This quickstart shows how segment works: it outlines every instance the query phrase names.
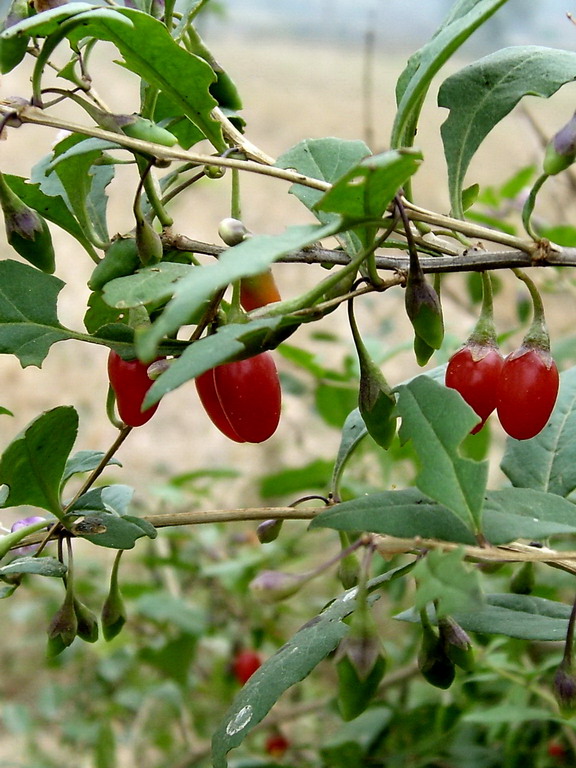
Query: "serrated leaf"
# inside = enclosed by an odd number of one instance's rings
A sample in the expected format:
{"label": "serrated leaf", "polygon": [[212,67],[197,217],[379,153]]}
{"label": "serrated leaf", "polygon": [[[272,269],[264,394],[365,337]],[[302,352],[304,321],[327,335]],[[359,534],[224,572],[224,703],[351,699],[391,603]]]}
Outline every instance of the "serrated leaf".
{"label": "serrated leaf", "polygon": [[428,603],[434,602],[437,616],[455,615],[459,610],[470,609],[479,609],[482,604],[482,593],[479,585],[478,572],[465,568],[462,561],[464,554],[463,548],[451,552],[431,551],[423,558],[419,560],[412,572],[417,581],[417,588],[415,596],[415,607],[419,610],[425,608]]}
{"label": "serrated leaf", "polygon": [[464,0],[452,8],[447,18],[427,44],[410,58],[404,71],[399,78],[396,93],[398,107],[392,131],[391,148],[412,146],[416,132],[419,114],[425,97],[433,77],[475,30],[480,26],[506,2],[506,0],[477,0],[473,3],[468,0]]}
{"label": "serrated leaf", "polygon": [[415,483],[422,492],[454,512],[468,526],[479,532],[488,471],[488,462],[478,462],[462,457],[459,452],[459,447],[477,421],[477,417],[457,392],[448,388],[426,376],[419,376],[406,385],[399,386],[398,411],[402,420],[399,434],[403,443],[410,439],[422,463]]}
{"label": "serrated leaf", "polygon": [[520,441],[508,438],[501,468],[514,486],[521,488],[530,488],[553,493],[566,498],[576,489],[576,368],[572,368],[560,374],[560,388],[557,402],[548,424],[540,434],[530,440]]}
{"label": "serrated leaf", "polygon": [[33,574],[48,577],[61,577],[65,575],[68,567],[56,559],[51,557],[20,557],[12,561],[8,564],[0,567],[0,576],[19,574]]}
{"label": "serrated leaf", "polygon": [[356,499],[337,504],[320,513],[310,523],[310,528],[325,527],[348,531],[363,531],[385,534],[401,538],[411,538],[418,537],[474,545],[476,541],[472,533],[454,513],[424,496],[416,487],[397,491],[388,491],[362,496]]}
{"label": "serrated leaf", "polygon": [[149,407],[160,400],[164,395],[208,370],[223,363],[252,356],[258,352],[273,348],[282,339],[298,326],[298,322],[280,317],[256,320],[245,323],[233,323],[220,327],[216,333],[200,339],[187,347],[184,351],[154,383],[148,392],[143,403],[144,408]]}
{"label": "serrated leaf", "polygon": [[563,85],[576,79],[576,53],[537,46],[518,46],[500,50],[473,63],[451,76],[442,85],[438,94],[438,106],[450,109],[450,115],[442,126],[441,132],[448,169],[451,205],[453,214],[459,217],[463,216],[461,192],[466,172],[472,158],[485,137],[514,107],[526,95],[548,98]]}
{"label": "serrated leaf", "polygon": [[28,182],[25,178],[4,173],[4,179],[13,191],[28,205],[33,208],[45,218],[63,229],[73,236],[85,249],[92,256],[96,255],[92,245],[85,235],[79,223],[71,213],[65,201],[59,194],[49,195],[42,190],[39,184]]}
{"label": "serrated leaf", "polygon": [[322,238],[335,233],[339,225],[333,224],[325,226],[311,225],[290,227],[278,236],[263,235],[254,237],[224,252],[216,263],[200,267],[192,267],[188,276],[178,281],[173,298],[159,318],[145,331],[138,337],[137,346],[141,359],[150,360],[155,357],[157,346],[165,335],[172,333],[188,322],[191,315],[218,290],[241,278],[262,273],[275,261],[282,256],[312,244]]}
{"label": "serrated leaf", "polygon": [[[499,634],[520,639],[542,641],[564,641],[565,639],[572,606],[541,598],[523,595],[507,594],[486,595],[486,602],[480,610],[471,612],[459,612],[453,615],[454,619],[464,630],[488,634]],[[417,611],[410,609],[393,617],[398,620],[419,623],[420,619]],[[435,621],[433,610],[429,609],[431,620]]]}
{"label": "serrated leaf", "polygon": [[[97,468],[104,457],[105,453],[100,451],[86,450],[81,450],[74,454],[66,463],[63,476],[63,483],[75,474],[89,472]],[[118,459],[112,458],[107,462],[106,466],[122,466]]]}
{"label": "serrated leaf", "polygon": [[60,279],[22,263],[11,260],[2,260],[0,264],[0,354],[13,354],[17,356],[22,366],[35,365],[40,367],[52,344],[58,341],[72,338],[72,334],[59,323],[56,310],[58,294],[65,284]]}
{"label": "serrated leaf", "polygon": [[192,269],[197,274],[199,268],[188,265],[169,262],[163,262],[154,266],[143,269],[132,275],[113,279],[104,286],[103,295],[104,301],[111,307],[122,309],[148,305],[169,300],[173,295],[178,281],[189,275]]}
{"label": "serrated leaf", "polygon": [[[274,704],[288,688],[305,678],[338,644],[347,633],[349,628],[342,620],[354,610],[356,590],[351,589],[333,601],[318,615],[303,626],[284,646],[265,662],[250,678],[240,691],[212,738],[212,750],[213,768],[226,768],[228,764],[226,756],[229,751],[240,744],[251,730],[264,718]],[[392,570],[369,583],[372,588],[405,574],[411,569],[412,565]]]}
{"label": "serrated leaf", "polygon": [[59,493],[62,479],[67,460],[76,438],[78,427],[78,416],[74,408],[67,406],[60,406],[44,413],[27,426],[9,445],[0,458],[0,485],[6,485],[9,489],[9,495],[2,501],[1,507],[27,505],[46,509],[59,518],[62,512]]}

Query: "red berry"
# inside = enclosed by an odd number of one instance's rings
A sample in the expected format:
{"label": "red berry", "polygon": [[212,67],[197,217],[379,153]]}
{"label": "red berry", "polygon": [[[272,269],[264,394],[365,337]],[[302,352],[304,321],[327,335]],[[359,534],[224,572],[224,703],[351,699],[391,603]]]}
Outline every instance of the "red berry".
{"label": "red berry", "polygon": [[256,651],[248,650],[240,650],[233,659],[232,668],[234,676],[242,686],[243,686],[262,664],[262,660],[260,656]]}
{"label": "red berry", "polygon": [[506,358],[503,365],[498,390],[497,410],[500,421],[507,434],[518,440],[529,439],[537,435],[544,427],[549,419],[555,404],[559,387],[559,377],[556,365],[548,352],[537,347],[522,346]]}
{"label": "red berry", "polygon": [[481,419],[480,423],[474,427],[471,433],[475,434],[482,428],[485,422],[497,405],[497,394],[498,384],[504,360],[498,349],[494,345],[469,343],[452,356],[447,366],[445,380],[446,386],[457,390]]}
{"label": "red berry", "polygon": [[555,758],[559,760],[563,760],[567,755],[565,747],[561,743],[553,741],[550,741],[547,746],[547,752],[550,757]]}
{"label": "red berry", "polygon": [[124,360],[116,352],[111,349],[108,360],[108,374],[111,386],[115,394],[119,416],[126,425],[133,427],[141,426],[146,423],[154,414],[158,406],[158,403],[142,412],[141,407],[144,399],[153,382],[147,375],[148,364],[144,364],[138,360]]}
{"label": "red berry", "polygon": [[200,399],[208,415],[216,426],[228,437],[237,442],[259,443],[268,439],[275,431],[279,423],[281,402],[281,390],[274,360],[268,351],[248,359],[224,364],[199,376],[196,380],[196,384]]}
{"label": "red berry", "polygon": [[274,757],[282,757],[290,746],[290,743],[282,734],[278,733],[268,737],[265,744],[265,749],[266,753]]}

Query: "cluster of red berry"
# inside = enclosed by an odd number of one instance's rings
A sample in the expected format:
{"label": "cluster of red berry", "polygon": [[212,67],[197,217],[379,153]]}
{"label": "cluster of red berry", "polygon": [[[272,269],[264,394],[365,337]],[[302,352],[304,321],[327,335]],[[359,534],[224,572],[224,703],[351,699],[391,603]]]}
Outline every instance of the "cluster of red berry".
{"label": "cluster of red berry", "polygon": [[476,433],[481,429],[491,413],[496,410],[500,421],[507,434],[519,440],[532,438],[542,431],[549,419],[556,401],[559,385],[559,377],[557,367],[548,351],[539,347],[525,344],[504,358],[496,346],[490,343],[482,344],[470,342],[452,356],[447,367],[445,381],[447,386],[457,390],[480,418],[480,422],[471,432]]}

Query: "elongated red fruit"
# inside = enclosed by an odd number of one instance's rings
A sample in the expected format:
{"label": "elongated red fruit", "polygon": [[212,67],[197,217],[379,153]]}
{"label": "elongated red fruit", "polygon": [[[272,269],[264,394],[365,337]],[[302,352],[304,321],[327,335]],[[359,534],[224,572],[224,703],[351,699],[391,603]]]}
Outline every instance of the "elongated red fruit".
{"label": "elongated red fruit", "polygon": [[519,440],[529,439],[537,435],[544,428],[550,417],[556,401],[559,387],[559,376],[557,368],[550,354],[545,350],[531,346],[522,346],[506,358],[503,365],[498,387],[497,412],[502,426],[509,436]]}
{"label": "elongated red fruit", "polygon": [[278,375],[272,355],[268,352],[264,352],[248,359],[224,364],[208,371],[195,380],[200,399],[208,415],[216,426],[228,437],[237,442],[259,443],[268,439],[275,431],[279,423],[281,404],[281,393]]}
{"label": "elongated red fruit", "polygon": [[470,405],[482,421],[470,432],[475,435],[484,425],[487,419],[497,406],[498,386],[504,360],[497,347],[490,344],[469,343],[451,357],[446,370],[445,382],[447,387],[457,390],[466,402]]}
{"label": "elongated red fruit", "polygon": [[142,412],[141,407],[144,399],[153,382],[147,375],[148,364],[144,364],[138,360],[124,360],[115,351],[111,350],[108,359],[108,372],[109,380],[116,397],[118,413],[122,421],[129,426],[136,427],[145,424],[157,411],[158,403]]}

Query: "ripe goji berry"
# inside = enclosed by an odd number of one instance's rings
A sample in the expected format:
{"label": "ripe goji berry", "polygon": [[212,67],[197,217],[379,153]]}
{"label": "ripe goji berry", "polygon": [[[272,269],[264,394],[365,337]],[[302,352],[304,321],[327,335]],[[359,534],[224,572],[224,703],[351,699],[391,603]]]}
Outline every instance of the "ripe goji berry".
{"label": "ripe goji berry", "polygon": [[498,386],[497,411],[502,426],[509,436],[519,440],[529,439],[535,436],[544,428],[550,417],[556,401],[559,387],[559,376],[557,368],[549,352],[538,347],[522,345],[519,349],[507,356],[503,364]]}
{"label": "ripe goji berry", "polygon": [[148,365],[136,359],[132,360],[125,360],[112,349],[108,359],[108,374],[110,383],[115,394],[119,416],[126,425],[133,427],[141,426],[149,421],[157,409],[158,404],[142,411],[142,404],[147,393],[154,382],[147,375]]}
{"label": "ripe goji berry", "polygon": [[202,374],[195,380],[200,399],[210,419],[226,436],[237,442],[259,443],[268,439],[275,431],[279,423],[281,403],[281,391],[275,363],[269,352],[264,352],[245,360],[226,363]]}
{"label": "ripe goji berry", "polygon": [[471,433],[475,434],[482,429],[487,419],[495,409],[497,404],[498,386],[504,360],[496,346],[489,344],[481,344],[469,343],[451,357],[446,370],[445,381],[447,387],[455,389],[472,408],[481,419],[480,423],[473,428]]}

